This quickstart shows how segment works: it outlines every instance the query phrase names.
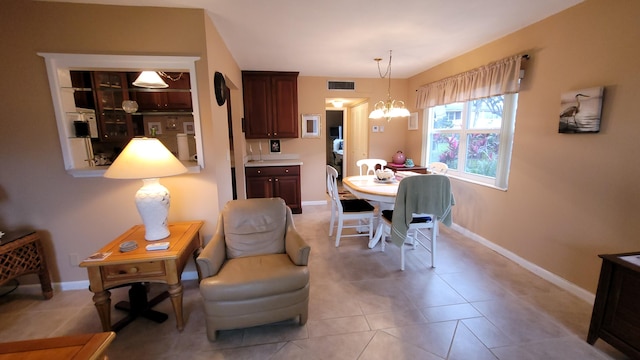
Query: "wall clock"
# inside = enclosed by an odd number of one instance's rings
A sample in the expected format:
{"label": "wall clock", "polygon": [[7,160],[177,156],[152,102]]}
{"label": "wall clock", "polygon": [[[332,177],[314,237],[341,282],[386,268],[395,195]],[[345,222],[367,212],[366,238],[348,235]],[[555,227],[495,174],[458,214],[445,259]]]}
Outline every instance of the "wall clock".
{"label": "wall clock", "polygon": [[219,72],[215,72],[214,79],[215,94],[217,105],[221,106],[225,103],[226,99],[226,83],[223,74]]}

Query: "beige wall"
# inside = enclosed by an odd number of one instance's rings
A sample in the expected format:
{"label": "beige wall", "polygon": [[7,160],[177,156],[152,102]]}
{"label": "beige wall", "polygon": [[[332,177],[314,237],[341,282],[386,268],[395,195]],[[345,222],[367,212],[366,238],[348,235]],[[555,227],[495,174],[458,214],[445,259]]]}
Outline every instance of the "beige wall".
{"label": "beige wall", "polygon": [[[529,261],[591,292],[595,292],[601,262],[597,254],[640,250],[640,188],[637,184],[640,177],[640,168],[636,153],[640,128],[637,109],[640,85],[640,73],[637,67],[640,51],[637,41],[640,37],[640,1],[588,0],[582,4],[410,78],[410,89],[513,54],[528,53],[531,57],[519,97],[513,154],[508,191],[504,192],[454,180],[454,189],[457,203],[453,216],[454,222]],[[601,132],[597,134],[558,134],[558,121],[561,92],[602,85],[605,89]],[[419,138],[410,133],[411,150],[419,148]]]}
{"label": "beige wall", "polygon": [[213,100],[213,71],[221,71],[237,82],[240,71],[202,10],[193,10],[65,4],[12,0],[3,2],[3,9],[0,13],[0,43],[4,70],[0,88],[3,108],[0,135],[0,230],[29,224],[42,232],[54,282],[87,280],[86,270],[69,264],[69,254],[75,253],[84,258],[133,225],[141,222],[132,199],[140,185],[140,181],[97,178],[74,178],[65,173],[44,61],[36,52],[51,52],[201,56],[196,65],[204,150],[206,168],[199,174],[187,174],[162,180],[172,193],[172,204],[169,221],[200,219],[207,221],[203,233],[211,235],[217,218],[219,205],[231,197],[230,166],[226,156],[228,145],[226,107],[218,107]]}

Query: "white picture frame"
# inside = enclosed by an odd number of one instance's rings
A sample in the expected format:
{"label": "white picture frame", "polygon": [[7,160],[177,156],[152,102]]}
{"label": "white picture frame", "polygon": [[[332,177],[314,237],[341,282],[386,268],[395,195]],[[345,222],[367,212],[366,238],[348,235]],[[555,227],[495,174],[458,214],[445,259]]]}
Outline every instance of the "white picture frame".
{"label": "white picture frame", "polygon": [[155,135],[159,135],[162,134],[162,126],[161,122],[148,122],[147,125],[147,136],[152,136],[153,134],[152,129],[155,129]]}
{"label": "white picture frame", "polygon": [[320,118],[320,114],[302,114],[301,124],[302,138],[320,138],[320,125],[321,127]]}
{"label": "white picture frame", "polygon": [[183,130],[185,134],[195,134],[194,122],[184,122],[183,125]]}
{"label": "white picture frame", "polygon": [[408,130],[418,130],[418,113],[416,112],[412,112],[414,113],[411,113],[408,119]]}

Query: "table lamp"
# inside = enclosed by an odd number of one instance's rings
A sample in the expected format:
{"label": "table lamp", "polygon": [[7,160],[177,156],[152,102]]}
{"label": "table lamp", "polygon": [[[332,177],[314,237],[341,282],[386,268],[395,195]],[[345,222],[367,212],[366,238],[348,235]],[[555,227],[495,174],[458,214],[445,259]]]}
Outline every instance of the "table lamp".
{"label": "table lamp", "polygon": [[160,184],[159,178],[181,174],[187,172],[186,168],[157,138],[136,137],[131,140],[105,173],[103,177],[118,179],[142,179],[143,185],[137,192],[135,198],[136,205],[145,227],[145,240],[154,241],[166,238],[170,234],[167,224],[167,219],[170,203],[170,194],[167,188]]}

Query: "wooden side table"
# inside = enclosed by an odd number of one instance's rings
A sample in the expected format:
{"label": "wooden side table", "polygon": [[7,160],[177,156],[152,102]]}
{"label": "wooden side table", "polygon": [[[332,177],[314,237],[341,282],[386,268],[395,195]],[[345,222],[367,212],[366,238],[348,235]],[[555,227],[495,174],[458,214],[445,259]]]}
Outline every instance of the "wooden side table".
{"label": "wooden side table", "polygon": [[21,360],[25,359],[34,360],[67,359],[88,360],[106,359],[105,352],[107,348],[115,337],[115,333],[111,332],[103,332],[105,333],[90,334],[31,340],[4,343],[0,343],[0,360]]}
{"label": "wooden side table", "polygon": [[24,231],[22,232],[8,232],[3,238],[3,240],[8,239],[9,241],[0,247],[0,286],[22,275],[33,273],[37,274],[39,278],[44,298],[49,299],[53,296],[53,292],[49,272],[47,267],[45,254],[38,233],[34,231]]}
{"label": "wooden side table", "polygon": [[[94,294],[93,299],[101,321],[104,331],[119,330],[138,316],[147,316],[155,321],[160,322],[166,320],[166,315],[149,310],[150,308],[170,295],[174,312],[176,317],[177,329],[182,332],[184,325],[182,306],[183,288],[180,278],[186,264],[191,256],[196,257],[198,250],[203,246],[199,231],[204,221],[169,223],[170,236],[159,241],[170,243],[168,250],[160,250],[146,251],[145,246],[156,242],[149,242],[144,239],[145,229],[143,225],[136,225],[98,251],[112,253],[102,261],[83,261],[79,266],[87,268],[90,284],[90,289]],[[111,302],[109,289],[122,286],[128,284],[135,284],[129,292],[131,309],[129,315],[112,326],[110,320],[110,308]],[[148,303],[146,299],[146,291],[141,283],[146,282],[157,282],[169,284],[168,296],[165,292]],[[120,244],[130,241],[137,242],[137,249],[124,253],[119,250]]]}

